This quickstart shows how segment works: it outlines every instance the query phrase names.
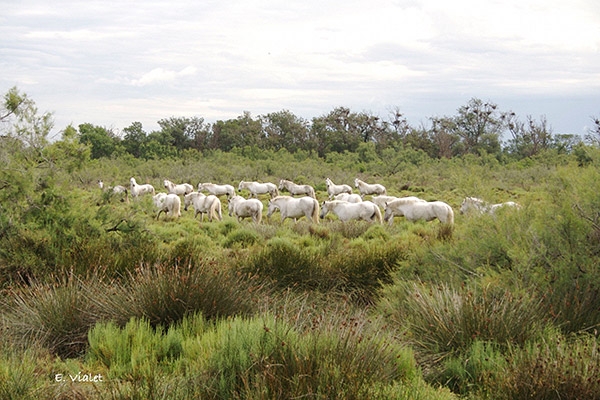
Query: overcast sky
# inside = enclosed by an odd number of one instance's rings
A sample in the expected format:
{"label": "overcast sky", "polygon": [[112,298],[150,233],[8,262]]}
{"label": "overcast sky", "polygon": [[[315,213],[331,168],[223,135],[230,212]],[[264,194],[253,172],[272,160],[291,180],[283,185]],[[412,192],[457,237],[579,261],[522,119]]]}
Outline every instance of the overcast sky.
{"label": "overcast sky", "polygon": [[357,112],[367,111],[386,119],[392,109],[399,108],[413,125],[428,124],[428,117],[453,115],[473,97],[496,103],[502,111],[514,110],[521,118],[545,116],[555,133],[584,134],[591,124],[591,116],[600,116],[600,3],[596,0],[462,0],[458,1],[302,0],[103,1],[22,0],[4,3],[0,17],[0,92],[4,94],[15,85],[35,101],[40,111],[54,112],[56,133],[70,124],[92,123],[119,131],[139,120],[147,132],[158,128],[156,121],[173,116],[202,117],[208,122],[234,118],[249,110],[253,117],[286,109],[306,119],[324,115],[340,105]]}

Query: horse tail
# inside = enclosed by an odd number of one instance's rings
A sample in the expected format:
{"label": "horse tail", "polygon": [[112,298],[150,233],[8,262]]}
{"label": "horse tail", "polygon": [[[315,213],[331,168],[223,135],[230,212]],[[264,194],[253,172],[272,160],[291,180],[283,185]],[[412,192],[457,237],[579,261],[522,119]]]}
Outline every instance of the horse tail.
{"label": "horse tail", "polygon": [[255,223],[260,224],[262,219],[262,209],[260,208],[258,208],[255,213],[254,220]]}
{"label": "horse tail", "polygon": [[219,199],[218,199],[214,202],[216,203],[215,207],[217,212],[217,218],[220,220],[218,221],[222,221],[223,217],[222,214],[222,208],[221,203]]}
{"label": "horse tail", "polygon": [[380,208],[378,208],[380,207],[376,205],[374,206],[375,212],[374,210],[374,215],[377,219],[380,224],[384,223],[383,222],[383,220]]}
{"label": "horse tail", "polygon": [[449,206],[448,205],[447,218],[447,223],[451,225],[455,224],[454,223],[454,213],[451,207]]}
{"label": "horse tail", "polygon": [[172,215],[176,217],[181,217],[181,203],[179,197],[175,197],[172,206]]}
{"label": "horse tail", "polygon": [[320,207],[319,203],[315,198],[313,202],[312,218],[313,222],[319,224],[319,221]]}
{"label": "horse tail", "polygon": [[[314,188],[311,186],[309,186],[309,193],[310,197],[313,197],[311,198],[316,199],[316,196]],[[317,204],[318,206],[318,201]]]}

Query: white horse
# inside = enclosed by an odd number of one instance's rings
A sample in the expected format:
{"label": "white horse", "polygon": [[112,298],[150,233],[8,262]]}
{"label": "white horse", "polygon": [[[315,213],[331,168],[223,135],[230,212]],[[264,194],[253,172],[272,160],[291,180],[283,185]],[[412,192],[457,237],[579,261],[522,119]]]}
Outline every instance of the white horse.
{"label": "white horse", "polygon": [[184,210],[187,211],[189,205],[193,205],[195,210],[194,217],[195,218],[199,212],[201,215],[201,222],[203,222],[205,212],[208,216],[209,222],[212,222],[214,217],[220,221],[223,219],[222,214],[222,207],[221,202],[217,196],[213,195],[209,195],[207,196],[202,193],[196,192],[192,192],[184,195]]}
{"label": "white horse", "polygon": [[306,195],[316,199],[315,192],[314,188],[309,185],[299,185],[289,180],[281,179],[278,188],[281,192],[284,188],[292,195]]}
{"label": "white horse", "polygon": [[226,195],[228,199],[235,195],[235,190],[233,186],[228,184],[222,185],[215,184],[211,183],[199,183],[197,188],[198,192],[206,191],[210,194],[216,196]]}
{"label": "white horse", "polygon": [[177,218],[181,216],[181,201],[178,195],[174,194],[159,193],[153,196],[153,200],[155,207],[159,210],[156,219],[158,219],[161,213],[165,212],[168,216]]}
{"label": "white horse", "polygon": [[385,210],[386,203],[388,203],[395,200],[400,198],[408,200],[425,202],[427,201],[414,196],[399,197],[384,195],[380,195],[376,196],[372,196],[371,201],[378,205],[381,208]]}
{"label": "white horse", "polygon": [[[106,190],[109,194],[110,196],[117,195],[123,195],[124,193],[125,199],[121,199],[121,201],[129,202],[128,193],[128,189],[125,187],[121,185],[117,185],[113,187],[107,187]],[[104,190],[104,184],[102,180],[98,180],[98,184],[101,190]]]}
{"label": "white horse", "polygon": [[382,223],[382,215],[378,206],[372,202],[368,201],[364,201],[357,203],[352,203],[336,200],[326,201],[321,205],[321,210],[320,217],[323,218],[330,212],[334,213],[341,221],[345,222],[353,219],[369,221],[377,221]]}
{"label": "white horse", "polygon": [[363,199],[365,195],[371,195],[375,194],[380,195],[386,195],[387,193],[386,189],[383,185],[379,184],[369,184],[355,177],[355,187],[359,189],[360,194]]}
{"label": "white horse", "polygon": [[505,207],[513,207],[519,209],[520,205],[517,203],[511,201],[502,203],[494,204],[490,204],[486,202],[481,199],[473,197],[466,197],[463,201],[460,208],[460,213],[463,214],[471,210],[475,210],[480,213],[484,213],[493,214],[500,208]]}
{"label": "white horse", "polygon": [[362,202],[363,200],[359,194],[340,193],[340,194],[334,196],[334,200],[347,201],[345,202],[354,203]]}
{"label": "white horse", "polygon": [[240,192],[244,189],[249,190],[251,194],[250,198],[251,197],[258,198],[258,194],[269,194],[271,198],[279,195],[279,193],[276,185],[272,183],[268,182],[267,183],[251,182],[240,181],[238,188],[238,192]]}
{"label": "white horse", "polygon": [[255,223],[260,223],[262,219],[262,214],[264,206],[260,200],[256,199],[245,199],[242,197],[237,195],[232,197],[228,200],[229,217],[235,215],[239,223],[245,217],[251,217]]}
{"label": "white horse", "polygon": [[320,207],[318,201],[312,197],[306,196],[298,198],[294,198],[290,196],[277,196],[269,201],[268,206],[268,212],[267,217],[271,216],[275,210],[279,209],[281,214],[281,219],[282,223],[286,218],[293,218],[294,222],[303,216],[310,220],[311,218],[314,223],[319,223],[319,211]]}
{"label": "white horse", "polygon": [[385,209],[385,204],[392,201],[397,199],[399,197],[384,195],[380,195],[376,196],[372,196],[371,201],[379,206],[380,208]]}
{"label": "white horse", "polygon": [[149,184],[146,184],[138,185],[134,177],[130,177],[130,190],[132,197],[136,198],[139,196],[146,194],[150,194],[155,195],[155,190],[153,186]]}
{"label": "white horse", "polygon": [[169,180],[165,179],[163,183],[165,188],[167,189],[168,193],[172,194],[183,195],[193,192],[193,186],[187,183],[177,184],[175,184]]}
{"label": "white horse", "polygon": [[338,185],[334,184],[329,178],[326,178],[326,184],[327,190],[329,197],[330,200],[334,198],[334,196],[339,194],[341,193],[345,193],[352,194],[352,188],[348,185],[344,184]]}
{"label": "white horse", "polygon": [[412,222],[419,220],[431,221],[436,218],[441,222],[452,225],[454,221],[454,213],[452,207],[446,203],[439,201],[428,202],[419,199],[405,198],[400,198],[387,203],[385,207],[384,220],[392,224],[394,216],[403,216],[408,220]]}

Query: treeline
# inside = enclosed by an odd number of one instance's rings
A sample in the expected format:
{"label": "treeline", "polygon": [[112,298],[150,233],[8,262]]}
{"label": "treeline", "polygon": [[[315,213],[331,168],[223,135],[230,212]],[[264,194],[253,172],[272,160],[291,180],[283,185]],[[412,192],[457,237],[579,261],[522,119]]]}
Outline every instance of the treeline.
{"label": "treeline", "polygon": [[497,104],[474,98],[457,110],[456,116],[431,117],[420,126],[411,126],[401,111],[397,108],[384,119],[368,111],[355,112],[345,107],[338,107],[326,114],[307,120],[285,110],[254,117],[247,111],[235,119],[219,120],[213,123],[206,122],[203,117],[172,117],[158,120],[159,129],[151,132],[144,131],[142,123],[134,122],[120,131],[84,122],[77,127],[70,125],[63,130],[61,139],[49,147],[48,135],[53,125],[52,113],[39,114],[34,102],[14,86],[6,94],[0,108],[0,120],[3,138],[15,138],[30,148],[45,152],[44,156],[50,160],[67,155],[75,163],[84,161],[89,158],[116,157],[126,154],[144,160],[174,157],[188,150],[229,152],[235,149],[251,148],[274,151],[285,150],[293,154],[300,152],[325,158],[334,153],[358,153],[375,151],[378,157],[386,157],[384,150],[413,149],[433,159],[448,158],[467,155],[492,155],[499,159],[517,160],[537,155],[550,149],[562,153],[570,153],[586,142],[595,145],[600,144],[600,118],[592,117],[593,126],[585,137],[568,133],[554,134],[544,115],[538,121],[529,115],[524,120],[511,111],[501,111]]}
{"label": "treeline", "polygon": [[190,148],[202,152],[214,150],[228,152],[235,148],[251,147],[276,151],[284,148],[291,153],[304,152],[323,158],[330,153],[358,152],[363,143],[372,143],[380,156],[386,148],[409,148],[422,151],[432,158],[448,158],[470,154],[490,154],[501,158],[520,159],[533,156],[552,148],[560,152],[570,152],[585,139],[593,141],[595,137],[600,138],[600,125],[596,119],[595,129],[585,138],[572,134],[554,134],[544,115],[538,120],[528,115],[524,121],[511,111],[502,112],[496,104],[475,98],[458,109],[455,116],[429,117],[429,126],[411,126],[403,114],[397,109],[386,118],[382,118],[370,112],[356,112],[344,107],[338,107],[324,115],[307,120],[285,110],[271,113],[254,118],[248,111],[236,118],[208,123],[201,117],[171,117],[158,121],[159,130],[147,133],[140,122],[134,122],[120,132],[87,123],[79,125],[77,130],[71,126],[65,130],[66,137],[78,137],[79,141],[90,146],[92,158],[111,157],[127,153],[137,158],[150,159],[170,157]]}

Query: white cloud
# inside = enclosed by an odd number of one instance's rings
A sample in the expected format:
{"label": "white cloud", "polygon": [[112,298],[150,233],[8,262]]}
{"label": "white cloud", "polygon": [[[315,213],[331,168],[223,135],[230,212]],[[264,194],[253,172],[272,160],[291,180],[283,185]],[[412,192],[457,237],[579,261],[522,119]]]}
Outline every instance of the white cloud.
{"label": "white cloud", "polygon": [[131,84],[135,86],[144,86],[168,82],[173,82],[179,78],[194,75],[196,72],[196,68],[192,66],[189,66],[179,71],[168,70],[161,68],[156,68],[142,75],[139,79],[135,79],[131,80]]}
{"label": "white cloud", "polygon": [[345,0],[289,2],[281,0],[181,1],[91,0],[85,3],[61,0],[51,7],[44,0],[25,0],[12,4],[0,18],[0,92],[16,85],[35,99],[41,109],[54,110],[59,129],[77,117],[75,123],[90,122],[113,126],[128,126],[134,120],[150,126],[169,114],[191,113],[212,120],[227,118],[246,110],[255,114],[286,109],[308,116],[322,115],[332,107],[343,105],[383,113],[395,105],[413,114],[415,119],[456,110],[472,97],[503,100],[501,107],[512,108],[526,96],[529,102],[548,106],[546,99],[589,96],[591,105],[560,114],[565,126],[589,124],[589,114],[599,114],[600,94],[600,7],[595,0],[489,0],[447,0]]}

